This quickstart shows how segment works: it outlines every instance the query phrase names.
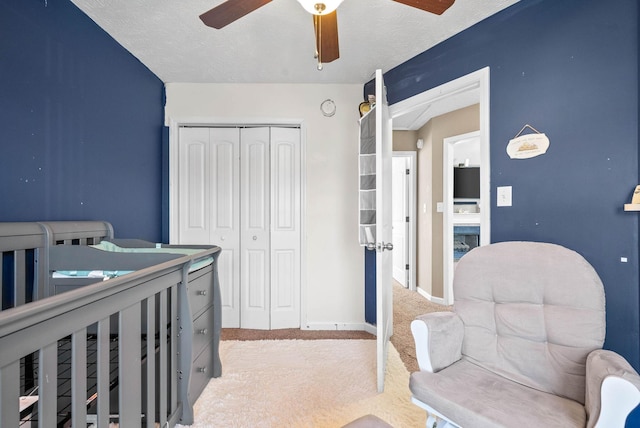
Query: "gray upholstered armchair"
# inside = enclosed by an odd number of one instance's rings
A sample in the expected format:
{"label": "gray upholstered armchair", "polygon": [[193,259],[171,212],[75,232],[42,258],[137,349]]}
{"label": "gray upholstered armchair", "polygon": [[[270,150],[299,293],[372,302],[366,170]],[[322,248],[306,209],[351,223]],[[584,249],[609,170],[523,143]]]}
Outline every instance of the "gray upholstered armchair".
{"label": "gray upholstered armchair", "polygon": [[457,265],[454,278],[455,312],[427,314],[413,321],[412,328],[420,371],[411,374],[410,385],[414,402],[429,413],[427,427],[446,426],[471,428],[494,427],[624,427],[627,415],[640,403],[640,377],[624,358],[613,352],[601,349],[605,338],[605,298],[602,282],[592,267],[580,254],[554,244],[523,242],[504,242],[476,248],[463,257]]}

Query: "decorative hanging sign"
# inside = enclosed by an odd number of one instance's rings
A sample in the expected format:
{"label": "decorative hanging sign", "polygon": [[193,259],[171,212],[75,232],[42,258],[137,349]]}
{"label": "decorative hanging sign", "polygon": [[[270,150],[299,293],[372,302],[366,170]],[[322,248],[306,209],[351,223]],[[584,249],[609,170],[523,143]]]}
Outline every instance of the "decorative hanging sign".
{"label": "decorative hanging sign", "polygon": [[[510,140],[506,150],[511,159],[525,159],[535,157],[546,153],[549,146],[549,138],[543,133],[541,133],[527,123],[514,138]],[[520,135],[527,127],[536,133],[534,134]]]}

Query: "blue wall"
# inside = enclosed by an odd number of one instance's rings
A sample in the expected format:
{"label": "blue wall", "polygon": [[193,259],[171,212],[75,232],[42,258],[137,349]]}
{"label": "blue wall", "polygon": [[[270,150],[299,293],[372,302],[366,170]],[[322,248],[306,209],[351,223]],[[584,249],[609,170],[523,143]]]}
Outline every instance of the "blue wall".
{"label": "blue wall", "polygon": [[[637,370],[640,366],[639,315],[639,264],[638,213],[623,212],[623,205],[629,202],[635,185],[640,183],[638,141],[640,125],[638,75],[639,53],[639,9],[637,0],[522,0],[516,4],[385,73],[389,102],[394,103],[484,67],[490,66],[491,195],[498,186],[513,186],[513,206],[497,208],[492,200],[491,223],[492,241],[529,240],[559,243],[579,252],[594,266],[604,282],[607,301],[607,336],[605,347],[622,353]],[[507,143],[527,123],[548,135],[551,145],[546,155],[527,160],[510,160],[505,151]],[[365,88],[366,94],[372,90],[370,82]]]}
{"label": "blue wall", "polygon": [[158,241],[161,237],[162,138],[164,85],[157,77],[68,0],[1,0],[0,5],[0,168],[0,221],[64,220],[97,219],[112,222],[118,236],[143,238]]}
{"label": "blue wall", "polygon": [[[492,241],[519,240],[547,241],[561,244],[580,252],[598,271],[606,287],[608,329],[606,347],[621,352],[637,369],[640,364],[639,325],[639,265],[638,214],[622,211],[639,179],[638,133],[639,129],[638,88],[638,4],[636,0],[618,0],[607,2],[596,0],[524,0],[385,73],[389,102],[394,103],[484,67],[490,66],[491,190],[494,195],[496,186],[513,185],[513,206],[496,208],[493,200],[491,216]],[[547,135],[552,143],[546,155],[527,160],[509,160],[505,150],[507,144],[527,122]],[[627,257],[628,263],[620,263],[621,257]]]}

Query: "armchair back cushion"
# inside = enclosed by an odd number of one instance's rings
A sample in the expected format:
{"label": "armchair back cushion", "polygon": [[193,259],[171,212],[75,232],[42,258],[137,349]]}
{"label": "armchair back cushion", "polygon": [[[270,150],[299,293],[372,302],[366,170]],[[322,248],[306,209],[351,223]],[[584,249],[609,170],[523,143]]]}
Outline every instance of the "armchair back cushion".
{"label": "armchair back cushion", "polygon": [[555,244],[528,242],[503,242],[476,248],[464,256],[457,265],[454,277],[455,312],[461,317],[465,329],[462,350],[462,358],[506,378],[541,391],[569,398],[585,404],[585,368],[587,356],[591,351],[602,347],[605,336],[605,298],[602,282],[591,265],[578,253]]}

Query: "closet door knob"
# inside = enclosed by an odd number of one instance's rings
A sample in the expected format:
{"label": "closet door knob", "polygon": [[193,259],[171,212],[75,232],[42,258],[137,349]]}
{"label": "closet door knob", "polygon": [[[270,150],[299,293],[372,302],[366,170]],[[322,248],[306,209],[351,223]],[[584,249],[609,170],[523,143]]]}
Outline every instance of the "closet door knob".
{"label": "closet door knob", "polygon": [[254,235],[253,238],[254,242],[255,241],[257,240],[257,236]]}
{"label": "closet door knob", "polygon": [[205,335],[207,334],[208,330],[205,328],[206,329],[202,329],[198,330],[198,334]]}
{"label": "closet door knob", "polygon": [[206,373],[207,370],[206,367],[198,367],[196,370],[197,372],[202,373]]}
{"label": "closet door knob", "polygon": [[200,296],[205,296],[207,295],[207,291],[205,290],[199,290],[195,293]]}

